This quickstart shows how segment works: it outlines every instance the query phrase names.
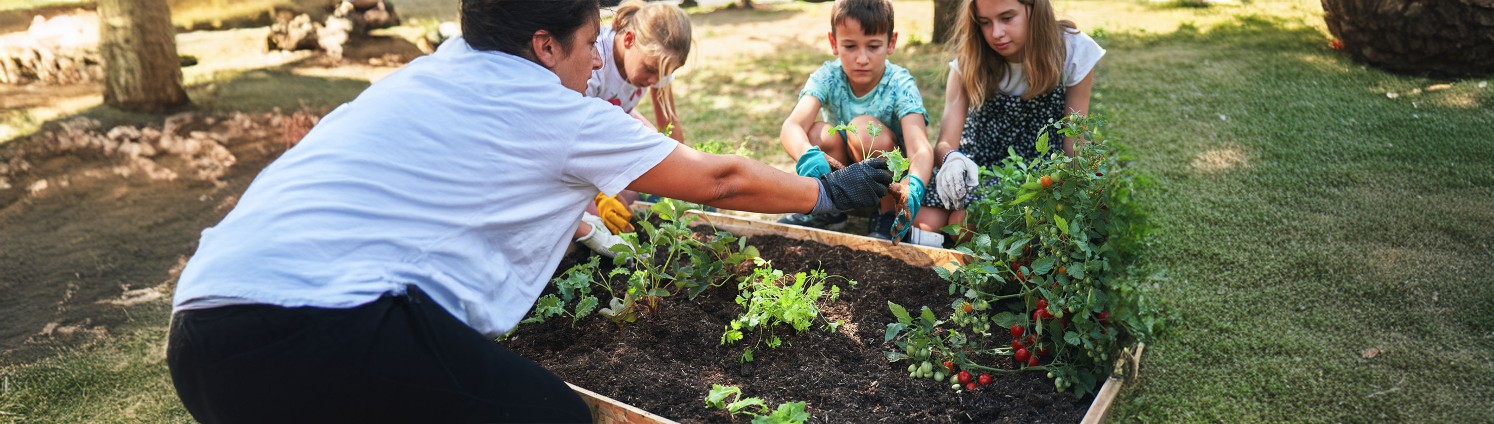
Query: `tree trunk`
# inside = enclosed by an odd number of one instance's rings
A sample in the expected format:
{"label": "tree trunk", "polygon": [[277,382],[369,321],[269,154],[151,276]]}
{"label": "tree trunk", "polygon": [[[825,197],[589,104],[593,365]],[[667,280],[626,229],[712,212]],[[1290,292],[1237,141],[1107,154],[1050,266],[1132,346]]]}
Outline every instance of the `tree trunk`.
{"label": "tree trunk", "polygon": [[1344,51],[1365,62],[1395,72],[1444,76],[1468,76],[1494,73],[1494,0],[1322,0],[1327,25],[1331,33],[1342,42]]}
{"label": "tree trunk", "polygon": [[937,44],[946,42],[951,36],[957,19],[963,13],[960,9],[963,3],[963,0],[934,0],[934,19],[932,41]]}
{"label": "tree trunk", "polygon": [[131,111],[161,112],[188,104],[189,100],[182,86],[182,75],[175,42],[175,30],[170,20],[170,12],[167,0],[97,0],[97,12],[100,18],[100,53],[104,61],[105,79],[104,101],[108,106]]}

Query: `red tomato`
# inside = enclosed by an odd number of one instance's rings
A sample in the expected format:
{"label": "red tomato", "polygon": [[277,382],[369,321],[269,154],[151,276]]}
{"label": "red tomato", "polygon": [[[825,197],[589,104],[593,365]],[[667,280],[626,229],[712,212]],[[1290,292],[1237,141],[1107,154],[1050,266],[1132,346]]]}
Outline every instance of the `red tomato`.
{"label": "red tomato", "polygon": [[972,376],[968,371],[962,370],[957,375],[957,381],[962,384],[970,383]]}

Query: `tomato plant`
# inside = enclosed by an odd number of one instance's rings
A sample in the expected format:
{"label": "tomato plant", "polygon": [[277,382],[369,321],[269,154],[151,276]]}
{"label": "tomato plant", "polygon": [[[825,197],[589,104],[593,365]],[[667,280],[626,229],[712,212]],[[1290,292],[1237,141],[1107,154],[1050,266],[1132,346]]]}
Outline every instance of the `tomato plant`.
{"label": "tomato plant", "polygon": [[[1147,186],[1147,180],[1130,168],[1118,147],[1107,139],[1103,119],[1073,115],[1053,124],[1058,135],[1083,142],[1079,156],[1069,157],[1049,147],[1048,132],[1040,132],[1036,145],[1039,157],[1027,159],[1013,155],[999,165],[982,168],[982,180],[994,178],[999,182],[978,187],[982,199],[968,206],[965,227],[947,226],[946,233],[971,235],[957,248],[973,261],[952,271],[936,267],[935,271],[949,282],[949,294],[954,297],[946,320],[928,316],[929,329],[906,324],[899,307],[892,307],[900,322],[889,324],[887,340],[898,346],[917,345],[923,357],[949,358],[965,369],[1005,370],[995,364],[979,364],[969,359],[982,354],[1011,356],[1017,369],[1048,373],[1059,390],[1072,390],[1079,396],[1092,393],[1111,371],[1110,361],[1123,347],[1148,339],[1165,327],[1167,313],[1150,292],[1164,277],[1145,259],[1145,241],[1152,230],[1144,208],[1135,199],[1136,191]],[[993,327],[1009,329],[1010,341],[989,331]],[[892,351],[888,360],[901,360],[904,352]]]}

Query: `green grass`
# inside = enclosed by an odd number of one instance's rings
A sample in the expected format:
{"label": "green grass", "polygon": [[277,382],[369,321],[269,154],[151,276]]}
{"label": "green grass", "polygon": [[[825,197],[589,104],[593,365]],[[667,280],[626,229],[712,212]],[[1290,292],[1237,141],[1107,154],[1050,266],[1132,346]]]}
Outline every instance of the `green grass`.
{"label": "green grass", "polygon": [[[1104,78],[1097,86],[1098,110],[1111,113],[1119,124],[1117,137],[1133,147],[1137,165],[1157,178],[1157,190],[1148,196],[1162,230],[1154,248],[1173,278],[1161,291],[1183,316],[1173,335],[1148,349],[1141,378],[1114,414],[1136,421],[1487,422],[1494,419],[1494,339],[1494,274],[1490,270],[1494,215],[1487,208],[1494,196],[1494,87],[1479,87],[1480,80],[1452,81],[1449,90],[1424,91],[1440,81],[1391,75],[1356,64],[1328,47],[1325,33],[1286,16],[1242,14],[1205,29],[1186,25],[1171,33],[1110,32]],[[1371,359],[1360,354],[1370,348],[1383,352]]]}
{"label": "green grass", "polygon": [[[1130,146],[1136,165],[1157,182],[1145,197],[1161,230],[1151,252],[1171,276],[1159,290],[1181,316],[1169,335],[1147,348],[1140,379],[1126,388],[1111,414],[1116,422],[1494,422],[1494,296],[1494,211],[1494,83],[1494,78],[1446,81],[1394,75],[1367,68],[1328,48],[1317,1],[1292,0],[1223,7],[1156,7],[1132,1],[1059,2],[1059,10],[1099,37],[1109,52],[1097,76],[1093,110],[1112,116],[1116,140]],[[160,358],[166,316],[156,314],[157,324],[43,361],[0,369],[11,383],[0,396],[0,422],[184,421]],[[790,165],[775,136],[805,77],[827,56],[819,46],[788,43],[754,57],[686,70],[680,77],[679,106],[691,139],[744,143],[753,156],[786,168]],[[211,89],[220,100],[193,99],[212,109],[292,107],[303,97],[334,105],[356,94],[358,83],[301,77],[276,71],[254,71],[236,75]],[[930,46],[899,48],[891,59],[916,73],[935,127],[942,109],[945,54]],[[291,91],[269,90],[284,82],[300,88]],[[1382,352],[1370,359],[1362,354],[1369,348]]]}
{"label": "green grass", "polygon": [[168,310],[163,306],[153,306],[148,317],[161,323],[109,338],[102,342],[61,352],[56,356],[29,364],[0,368],[5,392],[0,394],[0,423],[46,422],[69,423],[147,423],[192,422],[176,396],[165,361],[164,343]]}

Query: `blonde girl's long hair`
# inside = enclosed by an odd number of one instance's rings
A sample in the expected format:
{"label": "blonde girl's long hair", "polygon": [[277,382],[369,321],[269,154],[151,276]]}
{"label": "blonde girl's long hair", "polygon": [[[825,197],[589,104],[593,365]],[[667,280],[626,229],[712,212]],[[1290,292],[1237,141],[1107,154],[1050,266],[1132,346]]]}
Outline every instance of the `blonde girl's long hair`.
{"label": "blonde girl's long hair", "polygon": [[[1063,64],[1066,58],[1066,48],[1063,37],[1063,32],[1077,32],[1077,26],[1069,20],[1057,20],[1050,0],[1017,0],[1028,8],[1028,41],[1022,52],[1022,65],[1029,87],[1022,98],[1029,99],[1048,93],[1060,84]],[[1008,76],[1008,60],[986,44],[980,26],[976,20],[976,0],[965,0],[961,6],[962,15],[957,19],[951,43],[958,62],[958,69],[968,103],[972,109],[978,108],[997,92],[1000,85]]]}
{"label": "blonde girl's long hair", "polygon": [[[646,3],[642,0],[626,0],[616,9],[612,24],[614,32],[620,35],[624,31],[632,30],[641,48],[648,54],[659,59],[658,70],[661,80],[672,74],[686,62],[692,45],[691,24],[688,15],[677,6],[667,3]],[[664,92],[658,98],[667,104],[660,105],[668,119],[675,120],[675,109],[672,101],[671,84],[666,84],[658,89]]]}

